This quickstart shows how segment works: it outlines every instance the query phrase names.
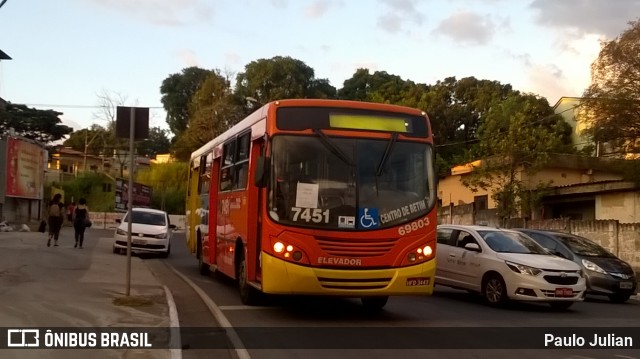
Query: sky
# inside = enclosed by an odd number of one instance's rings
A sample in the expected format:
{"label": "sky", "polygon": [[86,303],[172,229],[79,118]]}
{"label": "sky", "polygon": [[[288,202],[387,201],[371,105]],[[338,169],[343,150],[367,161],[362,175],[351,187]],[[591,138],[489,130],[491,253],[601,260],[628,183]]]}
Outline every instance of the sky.
{"label": "sky", "polygon": [[360,68],[387,72],[418,83],[433,84],[448,77],[464,78],[469,76],[512,84],[514,89],[543,96],[553,105],[561,96],[580,96],[590,81],[590,65],[597,57],[602,41],[612,40],[629,27],[628,23],[640,14],[640,0],[55,0],[8,0],[0,10],[0,48],[13,59],[0,62],[0,96],[9,102],[62,112],[63,123],[79,130],[92,124],[107,125],[99,116],[99,94],[108,94],[114,98],[126,98],[125,105],[151,108],[150,125],[168,129],[161,101],[160,86],[164,79],[191,66],[219,70],[234,78],[250,61],[277,56],[289,56],[300,60],[314,69],[316,78],[326,78],[337,89]]}

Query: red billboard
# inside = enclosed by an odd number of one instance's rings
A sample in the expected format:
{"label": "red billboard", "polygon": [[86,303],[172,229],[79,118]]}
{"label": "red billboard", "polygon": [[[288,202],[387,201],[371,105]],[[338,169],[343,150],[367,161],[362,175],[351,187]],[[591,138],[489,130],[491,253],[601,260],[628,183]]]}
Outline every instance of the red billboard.
{"label": "red billboard", "polygon": [[45,150],[38,145],[15,138],[7,138],[7,158],[6,165],[7,167],[6,196],[34,199],[43,199],[43,189],[45,164]]}

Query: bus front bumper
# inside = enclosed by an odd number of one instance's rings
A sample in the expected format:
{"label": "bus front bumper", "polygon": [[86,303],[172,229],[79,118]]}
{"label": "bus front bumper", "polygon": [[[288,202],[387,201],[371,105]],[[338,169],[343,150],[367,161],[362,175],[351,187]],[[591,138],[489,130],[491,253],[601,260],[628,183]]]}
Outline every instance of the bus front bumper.
{"label": "bus front bumper", "polygon": [[279,259],[262,252],[262,292],[272,294],[334,295],[351,297],[401,295],[432,295],[436,263],[435,259],[412,266],[386,269],[374,269],[370,270],[358,269],[336,269],[316,268],[299,265]]}

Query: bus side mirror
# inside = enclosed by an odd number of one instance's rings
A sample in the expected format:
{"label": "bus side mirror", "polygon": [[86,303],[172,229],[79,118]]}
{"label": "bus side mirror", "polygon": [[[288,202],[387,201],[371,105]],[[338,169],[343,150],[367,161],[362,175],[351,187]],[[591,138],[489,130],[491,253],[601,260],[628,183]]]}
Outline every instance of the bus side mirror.
{"label": "bus side mirror", "polygon": [[268,181],[270,169],[270,157],[260,156],[257,160],[254,181],[255,186],[261,188],[266,187]]}

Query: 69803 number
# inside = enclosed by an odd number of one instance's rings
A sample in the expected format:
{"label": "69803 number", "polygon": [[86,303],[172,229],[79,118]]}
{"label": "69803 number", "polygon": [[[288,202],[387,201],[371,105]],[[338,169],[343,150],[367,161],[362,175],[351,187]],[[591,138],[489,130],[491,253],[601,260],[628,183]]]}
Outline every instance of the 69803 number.
{"label": "69803 number", "polygon": [[402,236],[406,235],[419,229],[421,229],[429,225],[430,223],[428,216],[402,226],[398,228],[398,234]]}

